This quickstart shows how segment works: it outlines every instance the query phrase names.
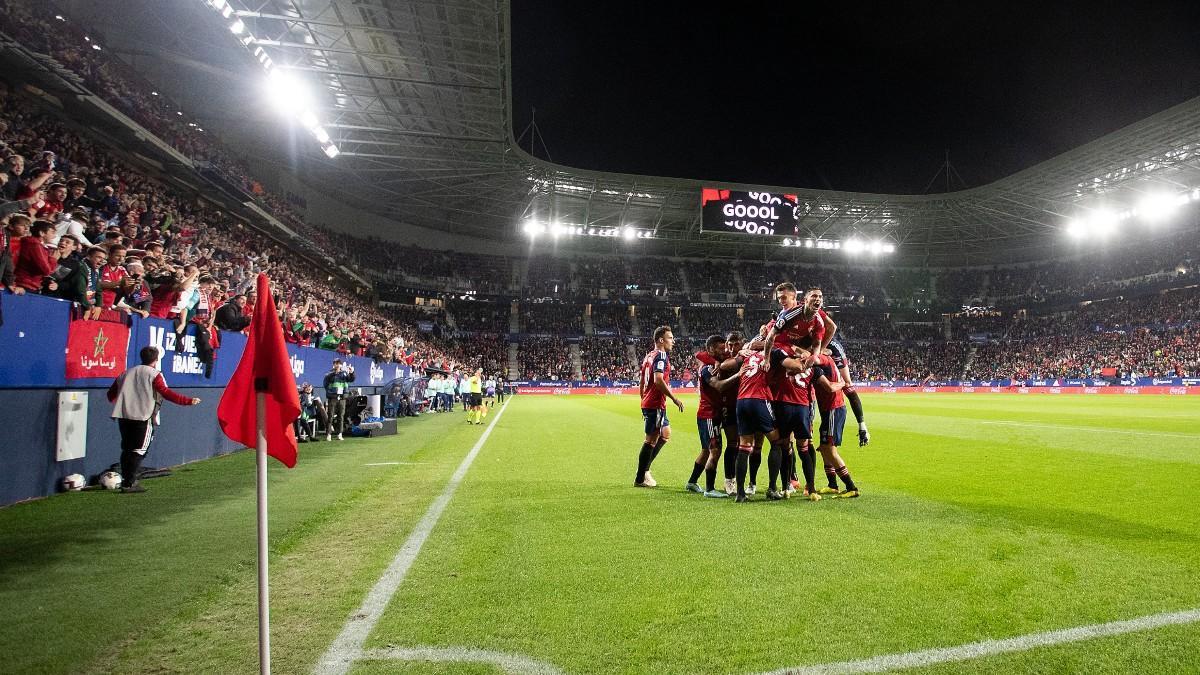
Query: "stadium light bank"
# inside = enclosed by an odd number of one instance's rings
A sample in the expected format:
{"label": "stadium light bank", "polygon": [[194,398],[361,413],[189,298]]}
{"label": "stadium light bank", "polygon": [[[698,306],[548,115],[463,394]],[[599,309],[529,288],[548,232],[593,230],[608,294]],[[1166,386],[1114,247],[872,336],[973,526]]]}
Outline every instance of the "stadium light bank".
{"label": "stadium light bank", "polygon": [[298,119],[320,145],[326,156],[332,159],[339,155],[340,151],[320,122],[313,110],[313,96],[307,85],[293,74],[275,66],[273,61],[243,21],[242,16],[255,16],[254,12],[240,12],[234,9],[228,0],[200,0],[203,4],[218,12],[225,21],[230,31],[246,49],[250,50],[267,75],[266,88],[271,101],[283,114]]}
{"label": "stadium light bank", "polygon": [[890,254],[894,253],[896,249],[895,244],[881,240],[867,241],[855,238],[848,239],[844,241],[821,239],[784,238],[780,244],[785,247],[798,247],[821,250],[841,250],[850,255],[869,253],[873,255]]}
{"label": "stadium light bank", "polygon": [[526,220],[521,226],[521,232],[531,239],[536,239],[541,236],[548,235],[556,239],[567,237],[585,236],[596,237],[619,238],[628,241],[653,238],[653,232],[629,226],[613,227],[598,227],[559,222],[543,223],[532,220]]}
{"label": "stadium light bank", "polygon": [[1140,199],[1133,208],[1118,211],[1108,207],[1096,207],[1086,214],[1069,220],[1065,228],[1067,235],[1076,240],[1102,240],[1115,233],[1120,229],[1122,223],[1137,218],[1147,225],[1158,225],[1168,220],[1189,203],[1200,201],[1200,187],[1176,194],[1161,192],[1151,193]]}

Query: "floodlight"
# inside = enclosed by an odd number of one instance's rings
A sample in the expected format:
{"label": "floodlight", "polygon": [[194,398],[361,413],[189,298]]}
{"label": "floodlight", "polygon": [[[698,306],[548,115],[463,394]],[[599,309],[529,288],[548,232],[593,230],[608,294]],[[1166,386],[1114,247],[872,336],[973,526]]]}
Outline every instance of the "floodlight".
{"label": "floodlight", "polygon": [[228,19],[233,15],[234,11],[232,7],[226,4],[221,10],[222,17]]}
{"label": "floodlight", "polygon": [[283,113],[291,115],[299,115],[304,111],[311,108],[311,94],[305,82],[299,79],[289,71],[275,69],[270,72],[267,78],[267,93],[272,104]]}
{"label": "floodlight", "polygon": [[1077,239],[1084,237],[1087,232],[1087,225],[1080,219],[1076,218],[1069,221],[1066,230],[1068,235]]}
{"label": "floodlight", "polygon": [[880,254],[883,250],[883,246],[882,242],[878,241],[873,241],[870,246],[870,250],[872,254],[876,255]]}
{"label": "floodlight", "polygon": [[563,226],[559,223],[555,222],[557,223],[553,223],[550,229],[552,235],[557,238],[563,234],[564,230]]}
{"label": "floodlight", "polygon": [[866,244],[860,240],[856,239],[850,239],[845,242],[844,248],[848,251],[847,252],[852,254],[861,252],[866,249]]}
{"label": "floodlight", "polygon": [[1149,222],[1159,222],[1169,217],[1179,206],[1175,196],[1169,194],[1161,193],[1148,196],[1139,201],[1137,209],[1140,216]]}
{"label": "floodlight", "polygon": [[1191,199],[1194,201],[1200,200],[1200,188],[1195,188],[1191,193]]}
{"label": "floodlight", "polygon": [[536,236],[538,232],[538,227],[535,221],[528,220],[523,223],[522,230],[526,235],[532,236]]}
{"label": "floodlight", "polygon": [[230,31],[236,35],[240,35],[245,29],[245,25],[243,21],[238,17],[230,26]]}
{"label": "floodlight", "polygon": [[813,248],[815,244],[814,240],[810,238],[805,240],[804,245],[807,248]]}
{"label": "floodlight", "polygon": [[625,240],[633,240],[637,234],[633,228],[627,226],[622,229],[622,235]]}
{"label": "floodlight", "polygon": [[1119,218],[1118,214],[1108,209],[1098,209],[1088,218],[1088,230],[1092,233],[1103,235],[1107,235],[1116,229]]}
{"label": "floodlight", "polygon": [[319,125],[319,122],[316,116],[310,110],[306,110],[301,113],[300,118],[299,118],[304,127],[311,130],[315,130]]}
{"label": "floodlight", "polygon": [[320,144],[321,143],[323,145],[329,143],[330,139],[329,135],[322,127],[318,126],[312,130],[314,135]]}
{"label": "floodlight", "polygon": [[323,148],[326,155],[330,158],[334,158],[340,154],[340,151],[336,145],[332,144]]}
{"label": "floodlight", "polygon": [[785,238],[782,240],[782,244],[784,247],[788,247],[793,245],[793,240],[790,238]]}
{"label": "floodlight", "polygon": [[210,4],[217,10],[223,10],[227,4],[226,0],[209,0]]}
{"label": "floodlight", "polygon": [[883,253],[891,253],[895,252],[895,245],[886,242],[883,246]]}

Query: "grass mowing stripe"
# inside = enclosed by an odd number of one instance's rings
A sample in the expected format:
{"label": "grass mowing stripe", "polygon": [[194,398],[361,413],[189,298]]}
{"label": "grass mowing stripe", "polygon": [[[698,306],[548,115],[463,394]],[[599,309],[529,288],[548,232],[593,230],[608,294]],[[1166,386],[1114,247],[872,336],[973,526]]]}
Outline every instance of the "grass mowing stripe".
{"label": "grass mowing stripe", "polygon": [[986,424],[1038,428],[1070,430],[1101,433],[1110,433],[1183,438],[1200,440],[1200,434],[1179,433],[1121,429],[1106,427],[1092,427],[1022,422],[999,420],[981,420],[980,424]]}
{"label": "grass mowing stripe", "polygon": [[1200,622],[1200,608],[1145,616],[1133,619],[1030,634],[1006,639],[982,641],[948,648],[941,648],[898,654],[892,654],[866,659],[833,663],[804,667],[791,667],[769,672],[765,675],[810,675],[871,673],[928,666],[942,663],[961,662],[1001,654],[1026,651],[1038,648],[1155,629],[1168,626],[1189,624]]}
{"label": "grass mowing stripe", "polygon": [[370,591],[360,607],[349,618],[338,636],[317,665],[314,672],[323,674],[335,673],[340,675],[346,673],[361,653],[364,643],[398,588],[467,472],[509,404],[510,398],[496,413],[491,422],[451,477],[443,491],[433,502],[379,580]]}

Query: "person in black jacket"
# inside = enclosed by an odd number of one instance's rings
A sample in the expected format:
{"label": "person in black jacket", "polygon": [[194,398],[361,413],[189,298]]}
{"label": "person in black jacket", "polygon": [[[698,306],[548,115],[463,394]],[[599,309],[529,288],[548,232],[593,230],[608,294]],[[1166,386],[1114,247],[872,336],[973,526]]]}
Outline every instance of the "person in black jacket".
{"label": "person in black jacket", "polygon": [[330,423],[326,436],[327,441],[331,440],[331,432],[336,429],[337,433],[337,440],[343,440],[342,433],[345,425],[346,407],[349,389],[348,384],[354,381],[355,375],[353,366],[345,363],[340,359],[334,359],[333,368],[325,375],[323,385],[328,399],[327,412]]}
{"label": "person in black jacket", "polygon": [[218,308],[215,317],[215,324],[217,328],[222,330],[239,332],[248,327],[251,321],[250,317],[246,316],[243,311],[247,301],[246,295],[239,294]]}

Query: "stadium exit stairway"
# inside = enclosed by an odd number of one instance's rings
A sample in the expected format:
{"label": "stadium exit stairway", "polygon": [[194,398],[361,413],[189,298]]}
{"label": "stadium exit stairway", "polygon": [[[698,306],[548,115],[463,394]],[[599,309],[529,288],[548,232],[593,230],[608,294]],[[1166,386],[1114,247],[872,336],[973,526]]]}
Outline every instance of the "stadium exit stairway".
{"label": "stadium exit stairway", "polygon": [[508,342],[508,364],[507,368],[509,380],[514,380],[519,378],[518,342]]}
{"label": "stadium exit stairway", "polygon": [[579,343],[569,343],[569,356],[573,375],[573,379],[578,381],[582,379],[582,361]]}

